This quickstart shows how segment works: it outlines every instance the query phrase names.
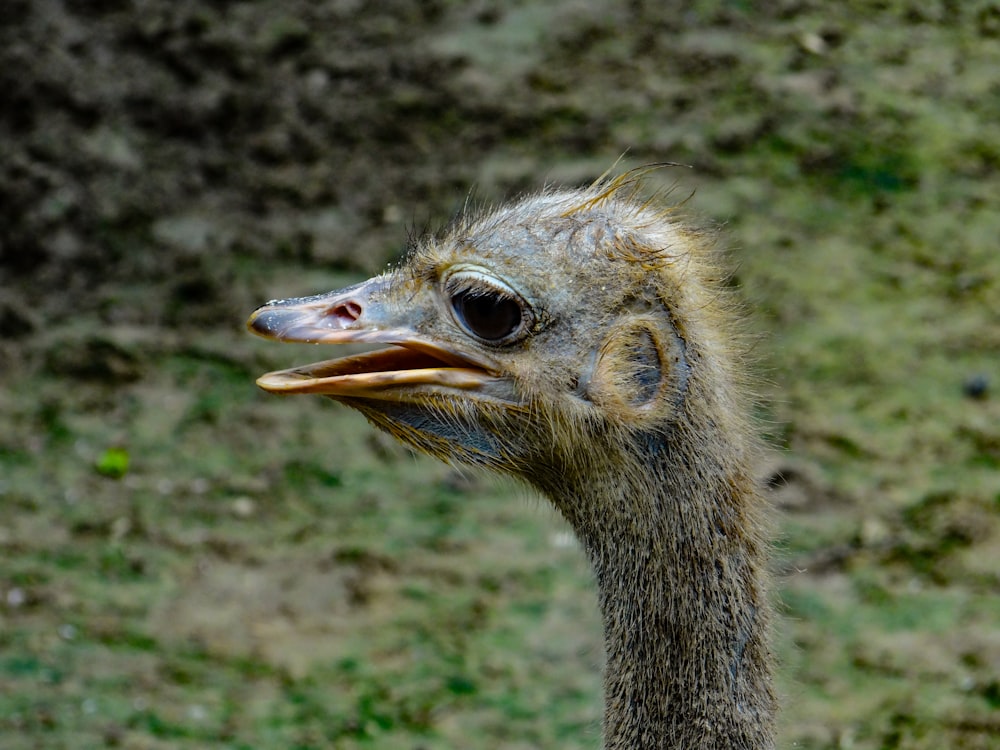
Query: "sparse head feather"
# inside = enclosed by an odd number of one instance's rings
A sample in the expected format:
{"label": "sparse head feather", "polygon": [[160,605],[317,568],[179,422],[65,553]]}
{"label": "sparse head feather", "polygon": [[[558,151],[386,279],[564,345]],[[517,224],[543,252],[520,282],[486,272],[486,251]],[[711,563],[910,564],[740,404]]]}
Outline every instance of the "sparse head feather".
{"label": "sparse head feather", "polygon": [[506,205],[480,210],[467,210],[436,236],[414,245],[408,265],[427,280],[437,277],[443,269],[464,261],[479,264],[507,278],[538,307],[546,321],[556,314],[565,321],[575,319],[596,329],[609,329],[625,316],[636,315],[662,305],[673,328],[685,347],[686,355],[717,369],[712,379],[735,386],[733,397],[745,388],[746,355],[749,350],[744,333],[740,306],[728,285],[730,274],[714,230],[695,228],[681,215],[680,204],[668,202],[670,191],[649,191],[643,179],[660,164],[602,177],[585,188],[572,190],[549,188]]}

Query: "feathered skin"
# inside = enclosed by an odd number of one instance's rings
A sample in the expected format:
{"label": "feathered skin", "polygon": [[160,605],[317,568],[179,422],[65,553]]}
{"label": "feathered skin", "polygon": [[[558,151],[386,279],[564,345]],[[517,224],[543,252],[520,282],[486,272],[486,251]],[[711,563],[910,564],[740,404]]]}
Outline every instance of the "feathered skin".
{"label": "feathered skin", "polygon": [[267,303],[249,321],[250,330],[271,339],[328,343],[369,342],[390,345],[381,351],[264,375],[257,383],[272,393],[321,393],[361,411],[376,426],[423,453],[517,477],[541,490],[572,525],[595,570],[607,652],[604,735],[608,750],[723,748],[758,750],[773,747],[775,700],[771,684],[764,505],[752,471],[759,449],[750,424],[738,312],[725,288],[726,275],[711,236],[688,228],[656,199],[641,198],[642,170],[600,180],[583,190],[549,190],[478,215],[464,215],[439,235],[418,241],[399,267],[358,285],[326,295]]}

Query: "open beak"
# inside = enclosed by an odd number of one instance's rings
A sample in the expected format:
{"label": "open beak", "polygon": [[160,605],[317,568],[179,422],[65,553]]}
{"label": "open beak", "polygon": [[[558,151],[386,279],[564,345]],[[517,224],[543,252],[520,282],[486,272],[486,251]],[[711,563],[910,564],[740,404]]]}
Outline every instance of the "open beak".
{"label": "open beak", "polygon": [[282,341],[323,344],[372,343],[391,345],[386,348],[265,374],[256,381],[264,391],[283,394],[319,394],[337,397],[360,397],[390,400],[402,399],[415,388],[423,391],[488,390],[500,381],[491,363],[481,356],[464,352],[421,335],[403,320],[396,319],[384,301],[392,276],[380,276],[347,288],[322,295],[269,302],[255,311],[246,323],[250,331],[265,338]]}

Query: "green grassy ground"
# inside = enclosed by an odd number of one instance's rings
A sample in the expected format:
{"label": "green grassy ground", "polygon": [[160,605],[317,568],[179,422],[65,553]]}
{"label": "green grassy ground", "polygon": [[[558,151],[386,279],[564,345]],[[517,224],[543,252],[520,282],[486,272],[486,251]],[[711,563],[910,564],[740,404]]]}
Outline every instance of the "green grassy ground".
{"label": "green grassy ground", "polygon": [[[303,349],[254,340],[241,330],[245,314],[267,298],[334,289],[381,265],[403,241],[410,210],[444,219],[474,183],[487,199],[552,180],[587,180],[628,149],[628,164],[673,158],[694,168],[667,173],[692,214],[722,225],[760,339],[761,427],[776,448],[761,477],[769,480],[776,509],[775,571],[785,748],[1000,748],[1000,95],[1000,16],[993,3],[779,3],[765,12],[750,3],[689,3],[685,9],[590,9],[590,5],[554,2],[470,10],[443,2],[414,22],[420,71],[377,89],[359,117],[385,103],[387,150],[397,134],[416,155],[397,172],[376,162],[356,204],[344,197],[331,209],[308,197],[305,178],[280,158],[239,175],[265,206],[172,202],[168,216],[110,218],[82,242],[119,249],[98,292],[25,306],[32,335],[14,335],[10,315],[64,258],[54,251],[7,286],[0,396],[0,741],[3,748],[596,748],[599,744],[601,638],[589,570],[562,522],[527,490],[413,457],[344,409],[321,400],[267,398],[252,386],[257,373],[303,361]],[[363,22],[372,71],[409,17],[397,8]],[[299,41],[310,30],[272,25],[269,33]],[[56,147],[39,135],[25,154]],[[407,116],[412,127],[403,137],[389,127]],[[355,175],[359,166],[320,155]]]}

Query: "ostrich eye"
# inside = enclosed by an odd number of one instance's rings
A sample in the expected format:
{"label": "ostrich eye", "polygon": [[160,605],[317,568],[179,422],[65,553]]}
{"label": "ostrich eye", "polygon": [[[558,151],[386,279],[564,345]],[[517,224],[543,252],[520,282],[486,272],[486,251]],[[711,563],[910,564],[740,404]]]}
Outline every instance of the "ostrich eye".
{"label": "ostrich eye", "polygon": [[451,299],[452,307],[458,320],[470,333],[486,341],[495,342],[508,338],[519,329],[522,319],[521,308],[517,301],[509,297],[489,291],[487,292],[468,290],[454,295]]}
{"label": "ostrich eye", "polygon": [[446,283],[447,294],[454,318],[465,331],[482,341],[492,344],[506,344],[515,339],[527,329],[531,315],[529,307],[512,289],[498,280],[476,271],[466,270],[452,274]]}

